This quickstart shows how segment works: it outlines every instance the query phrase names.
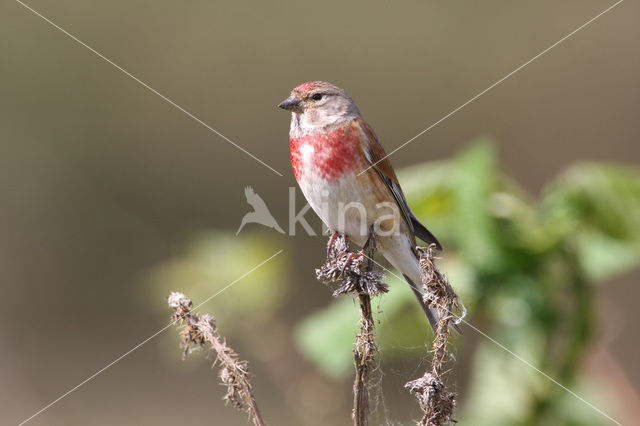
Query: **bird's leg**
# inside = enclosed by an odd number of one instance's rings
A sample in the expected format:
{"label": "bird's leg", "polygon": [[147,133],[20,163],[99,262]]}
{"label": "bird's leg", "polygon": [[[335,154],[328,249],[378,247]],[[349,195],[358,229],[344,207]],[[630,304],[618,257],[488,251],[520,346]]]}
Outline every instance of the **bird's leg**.
{"label": "bird's leg", "polygon": [[327,258],[329,258],[332,251],[334,247],[335,241],[339,234],[339,232],[338,231],[334,231],[331,236],[328,242],[327,249]]}
{"label": "bird's leg", "polygon": [[[375,235],[372,226],[369,230],[368,237],[364,245],[361,250],[355,253],[349,253],[349,254],[343,267],[342,272],[343,273],[349,265],[352,260],[357,259],[364,259],[366,251],[370,251],[371,256],[375,246]],[[371,263],[370,255],[366,256],[369,258],[369,263]]]}

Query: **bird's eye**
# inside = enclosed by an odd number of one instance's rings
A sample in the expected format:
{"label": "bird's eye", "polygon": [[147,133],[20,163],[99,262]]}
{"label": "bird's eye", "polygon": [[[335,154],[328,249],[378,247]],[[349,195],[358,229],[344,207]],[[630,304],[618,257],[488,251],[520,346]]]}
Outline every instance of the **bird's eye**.
{"label": "bird's eye", "polygon": [[312,99],[317,101],[322,99],[322,94],[318,93],[316,93],[312,95]]}

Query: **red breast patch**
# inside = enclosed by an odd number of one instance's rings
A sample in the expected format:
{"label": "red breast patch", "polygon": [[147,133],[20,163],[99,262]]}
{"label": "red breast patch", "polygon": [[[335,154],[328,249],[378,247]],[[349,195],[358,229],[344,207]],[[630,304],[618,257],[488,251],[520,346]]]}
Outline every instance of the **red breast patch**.
{"label": "red breast patch", "polygon": [[[300,180],[303,170],[309,166],[313,173],[329,181],[334,181],[347,172],[354,170],[360,163],[361,159],[360,142],[356,132],[351,130],[350,125],[347,130],[343,128],[330,132],[290,139],[290,151],[292,167],[297,180]],[[313,153],[303,159],[303,152],[308,149]]]}

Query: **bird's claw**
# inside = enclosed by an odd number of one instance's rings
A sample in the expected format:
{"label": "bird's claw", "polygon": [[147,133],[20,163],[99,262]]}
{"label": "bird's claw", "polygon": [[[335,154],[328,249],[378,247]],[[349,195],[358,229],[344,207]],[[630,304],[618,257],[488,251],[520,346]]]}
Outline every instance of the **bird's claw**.
{"label": "bird's claw", "polygon": [[345,274],[344,273],[349,266],[351,262],[355,260],[360,262],[364,258],[365,248],[360,251],[355,253],[349,253],[343,266],[341,272],[341,274]]}

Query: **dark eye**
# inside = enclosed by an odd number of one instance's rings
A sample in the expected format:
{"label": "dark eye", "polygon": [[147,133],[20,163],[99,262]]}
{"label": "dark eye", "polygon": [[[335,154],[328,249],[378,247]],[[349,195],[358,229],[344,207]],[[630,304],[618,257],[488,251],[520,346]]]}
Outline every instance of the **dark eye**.
{"label": "dark eye", "polygon": [[318,93],[316,93],[312,95],[312,99],[317,101],[322,99],[322,94]]}

